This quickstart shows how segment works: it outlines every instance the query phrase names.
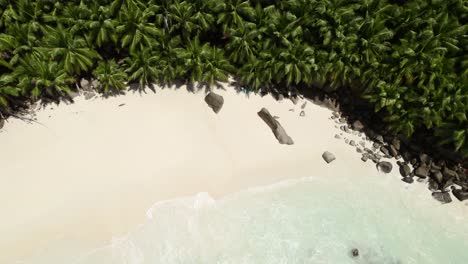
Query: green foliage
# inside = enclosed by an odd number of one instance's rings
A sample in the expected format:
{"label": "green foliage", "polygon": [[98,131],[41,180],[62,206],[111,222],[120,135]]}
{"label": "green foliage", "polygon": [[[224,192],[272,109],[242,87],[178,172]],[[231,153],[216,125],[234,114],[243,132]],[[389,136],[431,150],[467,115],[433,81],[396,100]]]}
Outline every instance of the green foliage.
{"label": "green foliage", "polygon": [[325,83],[336,89],[345,89],[350,86],[371,103],[394,132],[411,135],[419,131],[428,131],[442,144],[452,146],[455,151],[468,155],[468,54],[468,2],[460,0],[432,1],[417,0],[399,1],[381,0],[173,0],[105,0],[101,1],[81,0],[62,1],[44,0],[0,0],[0,112],[22,100],[58,96],[67,92],[74,78],[94,76],[99,79],[104,93],[124,89],[126,82],[138,82],[142,88],[154,82],[168,83],[180,79],[192,82],[201,81],[211,85],[232,76],[256,88],[275,86],[287,90],[300,86],[310,86],[313,82]]}
{"label": "green foliage", "polygon": [[126,87],[127,75],[119,66],[113,59],[108,61],[101,61],[94,71],[93,70],[93,75],[98,79],[101,86],[102,91],[107,94],[113,91],[125,90]]}

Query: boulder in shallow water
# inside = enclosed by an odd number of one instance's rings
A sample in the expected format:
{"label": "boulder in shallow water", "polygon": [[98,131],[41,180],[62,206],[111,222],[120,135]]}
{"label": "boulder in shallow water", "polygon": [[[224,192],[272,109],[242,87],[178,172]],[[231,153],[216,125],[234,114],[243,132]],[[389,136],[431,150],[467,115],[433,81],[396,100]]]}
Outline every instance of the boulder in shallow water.
{"label": "boulder in shallow water", "polygon": [[432,197],[443,204],[452,202],[452,200],[450,196],[449,192],[433,192],[432,195]]}
{"label": "boulder in shallow water", "polygon": [[393,167],[391,163],[386,161],[381,161],[383,162],[378,162],[377,165],[378,170],[385,173],[389,173],[391,172]]}
{"label": "boulder in shallow water", "polygon": [[270,128],[279,142],[281,144],[285,144],[290,145],[294,144],[293,140],[292,139],[286,132],[279,122],[272,116],[266,108],[262,108],[258,113],[258,114],[262,119]]}
{"label": "boulder in shallow water", "polygon": [[452,192],[455,197],[460,201],[468,200],[468,191],[466,191],[459,189],[454,189]]}
{"label": "boulder in shallow water", "polygon": [[214,93],[212,92],[211,92],[205,97],[205,101],[213,111],[217,114],[221,109],[224,103],[224,100],[222,96]]}
{"label": "boulder in shallow water", "polygon": [[322,154],[322,158],[328,163],[330,163],[336,159],[335,155],[333,153],[326,151]]}

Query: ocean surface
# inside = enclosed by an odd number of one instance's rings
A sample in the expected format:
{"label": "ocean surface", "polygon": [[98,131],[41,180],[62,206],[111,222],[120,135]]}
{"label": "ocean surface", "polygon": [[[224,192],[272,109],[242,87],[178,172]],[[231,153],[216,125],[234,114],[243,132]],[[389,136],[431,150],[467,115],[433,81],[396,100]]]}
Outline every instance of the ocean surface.
{"label": "ocean surface", "polygon": [[[360,263],[391,264],[406,263],[429,264],[434,263],[468,264],[468,220],[462,215],[457,215],[456,211],[427,199],[420,199],[413,190],[404,188],[403,184],[397,188],[384,179],[373,186],[365,182],[355,183],[351,181],[331,181],[323,177],[319,179],[306,178],[288,181],[265,187],[251,189],[230,195],[216,201],[206,193],[200,193],[193,196],[158,203],[148,210],[146,222],[123,237],[113,239],[112,244],[99,248],[79,250],[70,245],[48,250],[49,254],[38,255],[32,259],[21,263],[35,264],[39,263],[96,264],[214,263],[234,264],[251,263],[329,263],[333,264]],[[350,251],[354,248],[359,249],[360,257],[353,258]],[[420,195],[431,196],[428,191]]]}

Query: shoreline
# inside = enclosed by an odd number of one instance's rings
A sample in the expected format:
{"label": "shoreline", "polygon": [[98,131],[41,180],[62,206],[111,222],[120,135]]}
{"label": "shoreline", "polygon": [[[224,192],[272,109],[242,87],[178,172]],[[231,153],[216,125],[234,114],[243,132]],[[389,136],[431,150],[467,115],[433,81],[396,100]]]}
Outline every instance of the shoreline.
{"label": "shoreline", "polygon": [[[231,87],[225,85],[225,90],[216,90],[226,99],[220,114],[215,114],[203,100],[204,94],[158,87],[156,94],[141,95],[134,93],[105,99],[97,98],[88,101],[79,96],[74,104],[48,107],[37,112],[38,124],[30,125],[14,119],[0,132],[0,144],[7,149],[0,157],[4,163],[0,186],[0,209],[7,215],[0,225],[1,234],[0,251],[9,252],[10,256],[2,255],[1,262],[29,254],[40,245],[45,245],[58,238],[74,238],[96,244],[102,244],[131,230],[145,219],[145,212],[156,202],[207,191],[215,199],[250,188],[268,185],[290,179],[314,175],[343,177],[348,174],[381,176],[372,163],[363,163],[353,149],[333,137],[338,131],[329,111],[310,102],[302,109],[303,100],[296,105],[289,100],[277,101],[269,96],[237,94]],[[267,126],[257,115],[261,107],[266,107],[275,115],[296,143],[290,146],[280,145]],[[336,154],[337,160],[327,165],[320,157],[326,149]],[[456,202],[443,206],[459,207],[468,215],[468,207]],[[397,167],[393,161],[394,170],[383,177],[398,177]],[[421,184],[415,184],[408,188],[426,188]],[[58,160],[59,164],[51,170],[50,165]],[[28,164],[18,164],[18,160],[27,160]],[[305,111],[305,116],[300,116],[300,111]]]}

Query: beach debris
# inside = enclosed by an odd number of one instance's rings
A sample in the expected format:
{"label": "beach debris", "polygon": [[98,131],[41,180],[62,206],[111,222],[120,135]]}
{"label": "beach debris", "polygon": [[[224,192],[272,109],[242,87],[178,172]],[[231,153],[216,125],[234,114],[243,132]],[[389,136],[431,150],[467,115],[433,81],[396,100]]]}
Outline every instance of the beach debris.
{"label": "beach debris", "polygon": [[449,192],[433,192],[432,195],[432,197],[443,204],[449,203],[453,201],[452,200]]}
{"label": "beach debris", "polygon": [[427,177],[428,176],[429,168],[425,165],[423,164],[419,166],[414,172],[415,175],[420,178],[424,178],[423,179]]}
{"label": "beach debris", "polygon": [[336,159],[335,155],[332,153],[328,151],[326,151],[322,154],[322,158],[328,163],[330,163]]}
{"label": "beach debris", "polygon": [[453,191],[452,189],[452,194],[460,201],[468,200],[468,190],[454,189]]}
{"label": "beach debris", "polygon": [[358,257],[359,255],[359,250],[357,248],[353,248],[351,251],[351,255],[354,257]]}
{"label": "beach debris", "polygon": [[266,108],[262,108],[258,113],[258,114],[262,119],[270,128],[279,142],[281,144],[285,144],[290,145],[294,144],[293,140],[292,139],[286,132],[279,122],[272,116]]}
{"label": "beach debris", "polygon": [[383,162],[378,162],[377,165],[377,169],[382,172],[386,173],[390,173],[391,172],[393,167],[391,163],[386,161],[381,161]]}
{"label": "beach debris", "polygon": [[301,111],[300,114],[301,117],[305,116],[305,112],[303,111]]}
{"label": "beach debris", "polygon": [[125,103],[121,103],[123,104],[119,104],[118,107],[121,107],[125,105]]}
{"label": "beach debris", "polygon": [[400,173],[403,177],[406,177],[411,174],[411,169],[407,164],[403,163],[399,163],[400,167],[399,169]]}
{"label": "beach debris", "polygon": [[407,183],[410,184],[414,182],[414,181],[413,177],[407,176],[408,177],[404,177],[403,176],[402,181]]}
{"label": "beach debris", "polygon": [[355,120],[357,121],[353,122],[352,126],[354,130],[358,131],[362,131],[364,128],[364,126],[360,120]]}
{"label": "beach debris", "polygon": [[217,94],[213,92],[211,92],[205,97],[205,101],[212,110],[217,114],[221,109],[224,103],[224,99],[222,96]]}

